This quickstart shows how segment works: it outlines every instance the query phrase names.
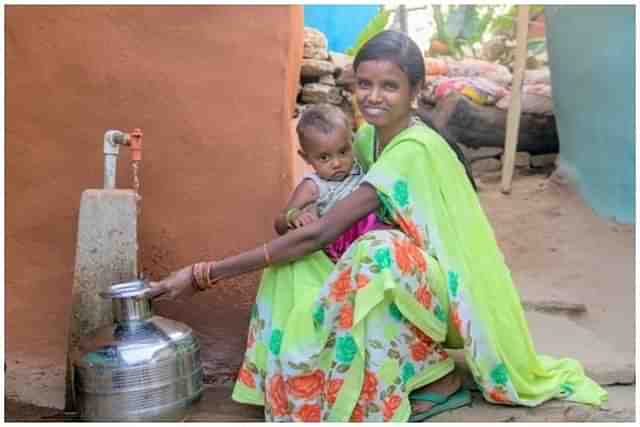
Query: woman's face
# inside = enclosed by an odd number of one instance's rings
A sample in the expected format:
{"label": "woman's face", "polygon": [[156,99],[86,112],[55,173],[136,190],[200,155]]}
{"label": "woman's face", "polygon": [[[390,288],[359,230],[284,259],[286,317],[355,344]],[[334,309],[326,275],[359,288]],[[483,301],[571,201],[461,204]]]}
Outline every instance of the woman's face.
{"label": "woman's face", "polygon": [[407,126],[407,122],[411,108],[412,101],[416,91],[411,89],[407,75],[395,63],[384,60],[370,60],[359,63],[356,73],[356,88],[355,93],[358,106],[365,120],[369,123],[382,130],[399,131]]}

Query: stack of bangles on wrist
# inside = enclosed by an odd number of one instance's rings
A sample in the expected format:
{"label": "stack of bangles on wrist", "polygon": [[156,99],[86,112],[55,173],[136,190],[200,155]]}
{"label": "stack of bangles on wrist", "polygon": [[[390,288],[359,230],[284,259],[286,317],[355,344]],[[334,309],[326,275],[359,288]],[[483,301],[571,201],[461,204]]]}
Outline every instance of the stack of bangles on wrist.
{"label": "stack of bangles on wrist", "polygon": [[200,291],[204,291],[213,287],[216,281],[211,278],[210,273],[211,268],[215,262],[201,262],[192,265],[192,285],[196,290]]}

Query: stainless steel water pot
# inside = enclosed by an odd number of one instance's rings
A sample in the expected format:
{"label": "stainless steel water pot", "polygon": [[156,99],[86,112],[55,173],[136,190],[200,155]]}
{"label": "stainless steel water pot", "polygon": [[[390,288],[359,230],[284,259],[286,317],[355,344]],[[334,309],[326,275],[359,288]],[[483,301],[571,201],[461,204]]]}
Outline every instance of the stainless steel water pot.
{"label": "stainless steel water pot", "polygon": [[199,343],[187,325],[152,314],[149,298],[150,289],[142,280],[112,285],[108,291],[100,295],[112,299],[114,324],[98,330],[94,336],[81,341],[73,359],[75,403],[82,419],[89,421],[179,421],[183,419],[190,404],[201,396],[203,388]]}

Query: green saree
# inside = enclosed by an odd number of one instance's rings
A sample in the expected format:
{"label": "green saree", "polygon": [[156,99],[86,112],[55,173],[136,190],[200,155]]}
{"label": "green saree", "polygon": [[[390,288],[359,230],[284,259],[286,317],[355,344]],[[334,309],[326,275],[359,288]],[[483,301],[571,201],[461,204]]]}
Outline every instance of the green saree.
{"label": "green saree", "polygon": [[421,123],[399,133],[373,163],[374,129],[368,125],[362,126],[355,140],[355,153],[367,174],[365,180],[377,189],[383,207],[380,214],[400,229],[372,231],[355,241],[335,266],[320,250],[297,261],[265,269],[252,312],[245,358],[233,392],[234,401],[265,406],[267,421],[406,421],[410,414],[409,393],[452,372],[454,363],[443,347],[463,347],[466,361],[485,399],[495,403],[534,406],[554,397],[597,405],[606,400],[606,392],[584,374],[577,360],[557,359],[535,354],[519,298],[489,224],[463,168],[450,148],[437,134]]}

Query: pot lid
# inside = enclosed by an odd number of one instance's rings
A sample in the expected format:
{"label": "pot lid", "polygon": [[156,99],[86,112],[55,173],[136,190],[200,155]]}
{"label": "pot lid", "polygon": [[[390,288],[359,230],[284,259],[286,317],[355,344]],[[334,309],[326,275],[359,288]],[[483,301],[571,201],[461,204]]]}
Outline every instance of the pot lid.
{"label": "pot lid", "polygon": [[136,297],[141,297],[147,295],[151,289],[144,280],[134,280],[132,281],[111,285],[107,291],[99,293],[104,298],[109,298],[116,299]]}

